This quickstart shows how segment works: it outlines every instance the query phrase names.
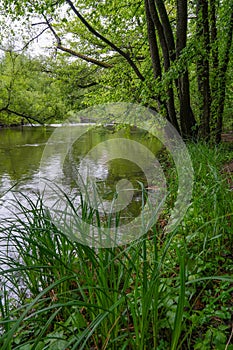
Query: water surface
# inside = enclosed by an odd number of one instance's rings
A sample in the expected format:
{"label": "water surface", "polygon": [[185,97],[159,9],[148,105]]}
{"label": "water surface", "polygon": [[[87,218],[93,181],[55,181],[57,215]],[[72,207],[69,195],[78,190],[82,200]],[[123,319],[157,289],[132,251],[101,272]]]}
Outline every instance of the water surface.
{"label": "water surface", "polygon": [[[107,143],[106,140],[123,139],[139,142],[156,155],[160,147],[159,142],[144,131],[134,128],[120,129],[118,130],[114,127],[93,127],[81,124],[75,127],[77,131],[84,134],[71,144],[67,143],[67,133],[51,142],[50,137],[56,128],[55,126],[39,127],[24,127],[4,129],[0,129],[0,189],[1,201],[0,216],[8,215],[7,206],[7,202],[12,196],[11,188],[21,191],[27,195],[31,195],[39,190],[39,182],[40,176],[55,181],[56,185],[69,189],[79,191],[77,179],[77,172],[81,172],[85,182],[88,176],[83,173],[83,168],[90,169],[97,183],[100,196],[104,201],[112,201],[116,188],[116,184],[123,179],[128,179],[136,190],[131,205],[127,209],[133,216],[133,212],[139,210],[141,204],[140,183],[143,183],[145,187],[150,185],[146,179],[143,170],[135,163],[127,159],[127,149],[121,149],[122,142]],[[106,161],[111,158],[110,154],[120,154],[121,151],[124,156]],[[137,154],[137,145],[135,142],[129,152]],[[50,139],[50,144],[46,149],[42,164],[41,161],[45,147]],[[61,154],[68,145],[69,149],[64,158]],[[95,148],[95,153],[89,152]],[[81,160],[85,159],[85,163]]]}

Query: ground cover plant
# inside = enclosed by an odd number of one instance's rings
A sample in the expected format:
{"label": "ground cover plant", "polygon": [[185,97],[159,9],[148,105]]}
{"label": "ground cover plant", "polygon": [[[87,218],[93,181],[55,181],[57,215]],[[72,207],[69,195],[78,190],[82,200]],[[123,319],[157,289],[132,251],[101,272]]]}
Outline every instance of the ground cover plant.
{"label": "ground cover plant", "polygon": [[[42,349],[130,349],[134,350],[155,349],[233,349],[232,342],[233,327],[232,310],[233,303],[232,228],[233,203],[231,190],[229,184],[229,175],[221,172],[223,165],[232,159],[233,153],[231,149],[223,145],[213,147],[201,143],[188,145],[194,168],[195,178],[192,202],[183,221],[175,231],[165,235],[164,227],[168,218],[169,206],[175,201],[176,175],[172,162],[167,154],[160,155],[169,185],[170,194],[163,211],[155,227],[139,239],[126,246],[108,249],[92,249],[71,240],[53,224],[49,213],[43,204],[43,199],[40,195],[35,199],[24,196],[24,200],[15,204],[20,210],[19,215],[15,210],[15,217],[1,222],[1,250],[6,253],[0,255],[1,262],[0,341],[1,349],[37,350]],[[90,210],[82,203],[82,214],[88,222],[97,217],[98,213]]]}

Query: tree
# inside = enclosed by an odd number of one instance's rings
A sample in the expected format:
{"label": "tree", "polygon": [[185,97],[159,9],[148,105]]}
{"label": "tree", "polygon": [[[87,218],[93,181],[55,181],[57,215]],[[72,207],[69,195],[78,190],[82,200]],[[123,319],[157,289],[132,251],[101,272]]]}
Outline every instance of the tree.
{"label": "tree", "polygon": [[51,70],[43,60],[33,59],[23,55],[19,55],[11,51],[5,53],[1,60],[0,71],[1,82],[0,97],[0,111],[1,115],[0,120],[1,124],[13,124],[38,123],[42,124],[57,119],[63,119],[66,114],[66,106],[63,94],[62,85]]}
{"label": "tree", "polygon": [[210,87],[210,83],[209,79],[210,75],[209,63],[210,57],[210,32],[208,10],[208,0],[197,0],[197,4],[196,8],[197,14],[197,37],[198,41],[202,43],[202,50],[198,56],[197,65],[197,71],[198,87],[201,97],[201,110],[203,111],[203,115],[201,123],[200,122],[199,132],[202,137],[207,137],[210,133]]}
{"label": "tree", "polygon": [[[225,46],[223,50],[223,54],[219,57],[218,61],[220,62],[217,68],[218,76],[217,82],[218,81],[217,99],[217,103],[214,105],[217,105],[216,122],[215,130],[216,140],[218,143],[220,140],[220,132],[222,131],[223,119],[223,114],[225,102],[225,98],[227,78],[226,75],[230,59],[232,58],[232,48],[233,26],[233,4],[231,1],[229,8],[230,12],[230,17],[226,24],[226,29]],[[213,113],[215,112],[213,109]]]}
{"label": "tree", "polygon": [[[129,0],[123,3],[117,0],[107,1],[100,1],[93,6],[93,1],[87,0],[82,2],[67,0],[60,1],[40,0],[29,2],[25,0],[21,2],[14,0],[8,1],[4,0],[4,10],[16,17],[25,16],[30,19],[32,13],[41,16],[41,20],[37,23],[38,33],[45,30],[50,31],[54,37],[57,55],[68,55],[86,62],[87,67],[95,67],[87,85],[82,105],[87,105],[103,102],[123,100],[133,102],[138,102],[149,106],[163,114],[176,128],[184,138],[200,137],[207,139],[213,134],[219,142],[223,124],[223,117],[225,101],[225,93],[227,85],[227,70],[231,60],[232,33],[233,27],[232,10],[232,2],[228,0],[221,0],[221,7],[218,0],[200,0],[190,3],[186,0],[167,1],[159,0],[144,0],[144,4]],[[195,92],[193,97],[190,91]],[[194,73],[196,67],[196,78]]]}

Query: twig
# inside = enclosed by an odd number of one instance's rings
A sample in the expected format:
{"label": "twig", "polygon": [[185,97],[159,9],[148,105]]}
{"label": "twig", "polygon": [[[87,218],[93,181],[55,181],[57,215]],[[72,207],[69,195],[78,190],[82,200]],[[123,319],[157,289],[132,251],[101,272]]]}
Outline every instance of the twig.
{"label": "twig", "polygon": [[232,328],[230,336],[226,345],[225,350],[227,350],[227,349],[230,344],[231,340],[233,336],[233,325],[232,323]]}
{"label": "twig", "polygon": [[45,28],[37,35],[28,41],[25,45],[20,51],[22,51],[28,47],[30,43],[39,38],[45,31],[49,29],[49,27],[48,27],[46,28]]}
{"label": "twig", "polygon": [[43,16],[44,18],[48,26],[48,27],[51,31],[55,38],[57,42],[57,46],[61,45],[61,39],[56,32],[52,26],[50,22],[52,21],[50,20],[48,20],[44,14]]}

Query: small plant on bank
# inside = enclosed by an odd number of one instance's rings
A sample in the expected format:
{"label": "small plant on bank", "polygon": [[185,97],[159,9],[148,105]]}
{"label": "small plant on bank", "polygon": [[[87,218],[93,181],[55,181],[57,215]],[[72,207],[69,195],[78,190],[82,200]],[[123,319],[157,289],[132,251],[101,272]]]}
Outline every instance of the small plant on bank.
{"label": "small plant on bank", "polygon": [[[231,227],[233,208],[230,191],[219,170],[225,159],[222,150],[200,145],[189,145],[195,172],[195,185],[192,203],[181,225],[172,233],[165,235],[162,226],[168,215],[166,206],[156,226],[138,240],[127,245],[114,248],[92,249],[72,240],[55,226],[40,196],[33,200],[21,194],[24,198],[16,203],[15,218],[2,221],[1,230],[1,246],[5,253],[1,255],[1,280],[2,290],[0,307],[1,317],[0,325],[1,329],[0,341],[1,349],[37,350],[42,349],[136,349],[226,349],[230,350],[233,282],[232,275]],[[93,220],[101,225],[101,220],[95,220],[98,213],[91,211],[82,203],[80,209],[84,218],[89,221]],[[176,187],[175,176],[170,176],[169,192]]]}

